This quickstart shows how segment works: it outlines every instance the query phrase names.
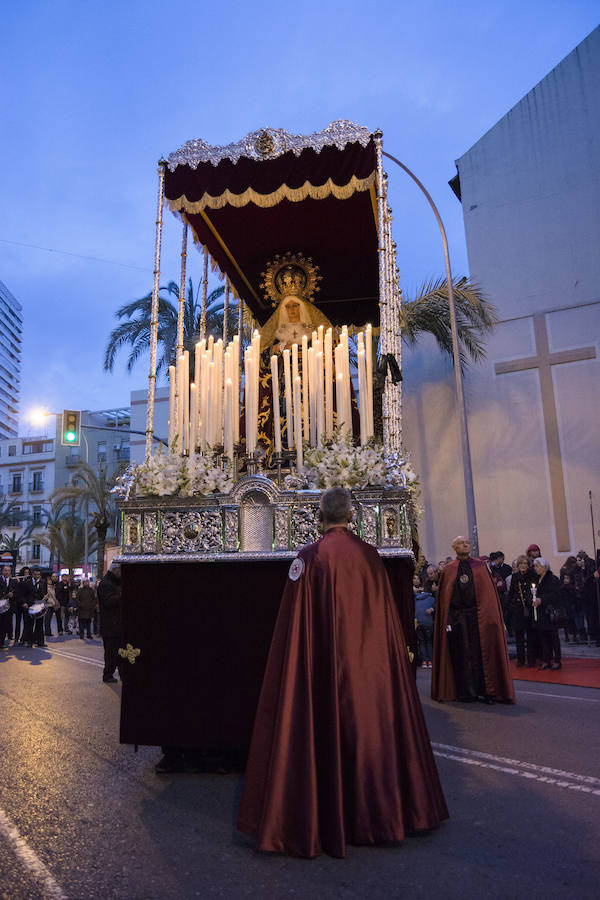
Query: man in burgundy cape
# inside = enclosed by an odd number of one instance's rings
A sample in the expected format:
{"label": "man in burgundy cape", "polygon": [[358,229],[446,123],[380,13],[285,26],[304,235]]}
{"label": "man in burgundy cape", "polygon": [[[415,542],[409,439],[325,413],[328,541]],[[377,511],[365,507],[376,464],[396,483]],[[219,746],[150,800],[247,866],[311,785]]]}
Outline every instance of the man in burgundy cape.
{"label": "man in burgundy cape", "polygon": [[434,623],[434,642],[431,697],[436,701],[475,700],[514,702],[514,689],[510,673],[504,623],[499,597],[487,566],[483,561],[470,557],[470,541],[462,535],[452,542],[457,558],[444,567],[439,584]]}
{"label": "man in burgundy cape", "polygon": [[257,839],[257,849],[313,857],[323,852],[344,858],[347,844],[376,844],[401,841],[408,832],[433,828],[448,816],[407,652],[407,647],[387,576],[377,550],[347,530],[352,516],[349,493],[341,488],[331,488],[321,496],[321,516],[325,536],[301,550],[291,567],[273,637],[254,726],[237,828]]}

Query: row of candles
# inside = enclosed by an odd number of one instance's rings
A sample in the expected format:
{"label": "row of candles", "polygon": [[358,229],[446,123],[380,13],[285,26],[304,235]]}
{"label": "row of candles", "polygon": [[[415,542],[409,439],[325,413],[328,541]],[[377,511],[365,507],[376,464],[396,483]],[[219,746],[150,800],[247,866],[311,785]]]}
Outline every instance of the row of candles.
{"label": "row of candles", "polygon": [[[317,447],[334,434],[334,406],[336,423],[344,434],[352,429],[351,383],[348,327],[343,325],[337,346],[333,347],[333,331],[320,326],[309,338],[305,336],[282,353],[283,373],[283,397],[280,396],[280,358],[273,354],[270,361],[274,441],[275,452],[281,456],[283,450],[280,405],[282,399],[285,412],[285,450],[295,452],[298,466],[303,465],[303,446]],[[234,449],[240,439],[240,393],[241,383],[239,334],[224,346],[222,339],[216,341],[211,337],[196,344],[194,382],[189,382],[189,354],[186,350],[169,369],[169,446],[181,454],[223,447],[224,455],[233,461]],[[260,366],[260,334],[255,330],[250,344],[244,351],[245,432],[246,454],[253,455],[258,445]],[[373,357],[372,326],[368,325],[357,337],[360,440],[364,445],[373,435]]]}

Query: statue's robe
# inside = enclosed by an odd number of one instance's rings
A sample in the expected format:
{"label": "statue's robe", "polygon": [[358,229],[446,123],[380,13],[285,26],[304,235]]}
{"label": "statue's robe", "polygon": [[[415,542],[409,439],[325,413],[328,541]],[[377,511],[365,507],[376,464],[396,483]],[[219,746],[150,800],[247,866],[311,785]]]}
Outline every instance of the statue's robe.
{"label": "statue's robe", "polygon": [[[431,696],[434,700],[445,701],[475,699],[482,696],[509,703],[514,702],[514,688],[510,674],[504,622],[499,597],[486,564],[470,557],[464,564],[472,574],[472,581],[462,598],[457,583],[461,573],[458,560],[454,560],[443,569],[437,596],[434,627],[434,643]],[[472,585],[473,606],[469,602],[469,591]]]}
{"label": "statue's robe", "polygon": [[258,849],[312,857],[324,852],[336,857],[344,857],[347,843],[356,845],[400,842],[408,832],[435,828],[448,814],[441,788],[400,621],[385,569],[376,549],[340,526],[328,530],[320,541],[301,550],[290,571],[274,633],[255,722],[238,821],[238,829],[255,837]]}

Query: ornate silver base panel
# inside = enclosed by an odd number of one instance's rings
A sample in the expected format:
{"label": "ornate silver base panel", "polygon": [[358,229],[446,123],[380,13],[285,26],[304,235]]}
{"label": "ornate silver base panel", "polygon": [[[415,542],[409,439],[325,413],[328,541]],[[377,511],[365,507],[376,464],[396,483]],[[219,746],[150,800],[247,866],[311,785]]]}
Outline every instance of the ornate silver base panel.
{"label": "ornate silver base panel", "polygon": [[[266,558],[272,553],[285,555],[317,540],[320,535],[318,516],[320,491],[281,491],[270,479],[259,475],[241,478],[229,494],[187,498],[169,497],[142,497],[119,502],[122,519],[122,558],[145,558],[149,557],[194,559],[236,555],[246,558]],[[366,541],[383,550],[411,552],[410,499],[407,490],[375,488],[353,492],[355,518],[350,527]]]}

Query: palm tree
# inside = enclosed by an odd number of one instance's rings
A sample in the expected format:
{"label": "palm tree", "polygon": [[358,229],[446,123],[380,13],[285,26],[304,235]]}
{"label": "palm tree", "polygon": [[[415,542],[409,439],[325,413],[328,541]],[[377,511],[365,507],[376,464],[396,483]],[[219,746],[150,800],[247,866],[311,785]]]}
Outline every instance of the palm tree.
{"label": "palm tree", "polygon": [[28,526],[22,534],[17,537],[16,532],[13,532],[11,537],[9,534],[1,534],[0,551],[4,552],[10,555],[12,559],[12,564],[13,574],[16,570],[17,562],[19,561],[21,548],[29,541],[31,534],[31,526]]}
{"label": "palm tree", "polygon": [[[0,532],[4,528],[15,524],[15,513],[19,507],[18,501],[13,500],[5,503],[0,503]],[[26,515],[21,511],[20,519]]]}
{"label": "palm tree", "polygon": [[[401,308],[400,318],[403,340],[409,344],[414,345],[422,334],[429,333],[434,336],[440,349],[451,357],[453,353],[448,298],[447,280],[443,277],[423,284],[414,299],[404,301]],[[462,275],[452,279],[461,366],[466,366],[469,361],[477,363],[485,357],[485,335],[491,331],[497,322],[496,312],[493,306],[486,298],[480,287]]]}
{"label": "palm tree", "polygon": [[[53,534],[53,527],[64,515],[64,507],[63,503],[52,503],[50,510],[43,509],[42,512],[45,518],[44,524],[37,524],[32,527],[36,528],[44,528],[45,536],[49,534]],[[50,549],[49,567],[53,569],[54,557],[56,556],[57,567],[60,571],[61,565],[60,549],[52,544],[43,544]]]}
{"label": "palm tree", "polygon": [[89,509],[93,512],[89,522],[96,531],[97,537],[97,577],[101,578],[104,573],[104,557],[106,536],[109,529],[116,519],[116,507],[111,491],[115,484],[116,479],[121,473],[120,467],[109,477],[106,468],[101,466],[97,474],[92,465],[82,462],[76,467],[72,484],[54,490],[51,496],[52,503],[59,504],[68,501],[73,501],[79,506],[80,510]]}
{"label": "palm tree", "polygon": [[[126,371],[131,372],[139,357],[149,349],[152,296],[151,292],[145,296],[122,306],[115,313],[116,318],[123,321],[111,332],[105,353],[104,366],[105,371],[113,371],[117,353],[124,345],[130,347]],[[158,343],[160,347],[160,357],[157,363],[157,375],[168,370],[168,366],[174,363],[176,348],[179,290],[179,286],[173,280],[165,287],[159,288],[170,296],[159,296],[158,327]],[[198,291],[194,292],[193,282],[190,277],[184,311],[184,331],[183,348],[190,352],[190,372],[194,371],[195,344],[200,339],[201,307],[198,301]],[[221,298],[225,288],[221,286],[208,293],[206,315],[206,336],[213,335],[216,340],[222,336],[224,302]],[[230,331],[233,336],[236,323],[235,316],[230,316]]]}
{"label": "palm tree", "polygon": [[[83,521],[70,515],[66,515],[52,521],[44,534],[39,537],[40,543],[54,551],[59,555],[63,565],[67,567],[71,576],[74,568],[78,567],[82,562],[84,554],[85,540],[85,526]],[[88,550],[92,551],[96,546],[96,542],[93,536]]]}

